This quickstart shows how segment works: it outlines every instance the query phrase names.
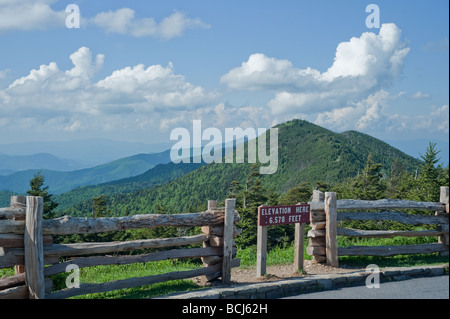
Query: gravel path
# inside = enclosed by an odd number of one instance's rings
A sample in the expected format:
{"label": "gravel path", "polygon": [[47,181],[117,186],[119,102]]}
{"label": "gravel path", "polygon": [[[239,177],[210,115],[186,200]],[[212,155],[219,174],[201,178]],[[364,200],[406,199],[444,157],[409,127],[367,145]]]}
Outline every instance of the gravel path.
{"label": "gravel path", "polygon": [[[273,281],[288,278],[300,277],[303,275],[295,271],[292,264],[284,265],[267,266],[267,274],[261,278],[256,277],[256,268],[233,268],[232,273],[231,280],[237,283],[247,283],[258,282]],[[310,275],[315,274],[326,274],[347,273],[362,270],[362,268],[343,268],[343,266],[336,268],[321,264],[316,263],[310,260],[304,260],[304,269],[305,273]]]}

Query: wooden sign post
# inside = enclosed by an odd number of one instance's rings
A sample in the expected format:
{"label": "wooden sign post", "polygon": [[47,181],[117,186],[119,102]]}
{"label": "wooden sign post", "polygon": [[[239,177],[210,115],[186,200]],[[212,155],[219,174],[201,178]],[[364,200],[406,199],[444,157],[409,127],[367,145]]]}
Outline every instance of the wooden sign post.
{"label": "wooden sign post", "polygon": [[295,223],[295,237],[294,268],[295,271],[303,267],[304,256],[303,252],[304,242],[304,235],[305,223],[310,222],[310,208],[309,204],[296,204],[298,205],[276,206],[259,206],[258,211],[257,248],[257,263],[256,276],[259,277],[263,276],[266,272],[267,239],[267,227],[284,224],[291,224]]}

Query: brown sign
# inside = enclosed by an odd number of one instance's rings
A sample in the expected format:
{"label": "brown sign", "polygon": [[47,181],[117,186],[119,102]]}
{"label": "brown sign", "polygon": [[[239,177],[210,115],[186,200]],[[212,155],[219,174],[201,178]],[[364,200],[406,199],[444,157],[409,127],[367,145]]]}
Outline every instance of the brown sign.
{"label": "brown sign", "polygon": [[310,221],[310,204],[297,204],[299,205],[275,206],[260,206],[258,209],[258,226],[266,226],[286,224],[299,223],[306,223]]}

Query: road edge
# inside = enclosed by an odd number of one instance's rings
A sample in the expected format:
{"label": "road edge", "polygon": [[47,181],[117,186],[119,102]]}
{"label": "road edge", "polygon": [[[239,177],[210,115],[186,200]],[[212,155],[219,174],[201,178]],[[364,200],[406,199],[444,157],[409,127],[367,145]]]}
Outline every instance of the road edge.
{"label": "road edge", "polygon": [[[371,280],[374,272],[362,270],[348,273],[317,275],[307,275],[297,278],[292,278],[276,281],[258,283],[240,284],[233,283],[228,286],[223,286],[161,296],[152,299],[275,299],[309,292],[329,290],[337,288],[364,285],[366,284],[366,280]],[[449,264],[447,264],[438,265],[407,267],[393,267],[381,268],[379,271],[379,277],[380,283],[384,282],[405,280],[413,278],[439,276],[449,274]]]}

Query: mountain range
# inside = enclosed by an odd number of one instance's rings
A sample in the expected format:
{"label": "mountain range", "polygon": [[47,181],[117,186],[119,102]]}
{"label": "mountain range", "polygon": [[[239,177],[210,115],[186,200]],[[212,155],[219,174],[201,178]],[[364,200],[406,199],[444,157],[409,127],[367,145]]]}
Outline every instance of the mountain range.
{"label": "mountain range", "polygon": [[33,169],[49,169],[59,171],[69,171],[74,170],[79,168],[79,166],[76,162],[69,160],[64,160],[59,158],[52,154],[46,153],[40,153],[29,155],[9,155],[0,153],[0,175],[8,175],[18,171]]}
{"label": "mountain range", "polygon": [[[244,185],[252,163],[234,164],[217,163],[201,164],[197,167],[190,164],[177,164],[169,163],[160,165],[136,177],[116,181],[106,184],[81,188],[59,195],[57,199],[61,204],[61,213],[82,216],[88,214],[91,208],[91,198],[104,193],[111,214],[116,216],[143,213],[152,213],[162,208],[168,212],[183,212],[199,205],[205,204],[208,199],[216,199],[221,200],[225,198],[233,181],[237,181]],[[373,161],[382,164],[384,174],[388,176],[392,164],[396,161],[411,172],[420,166],[420,161],[377,139],[365,134],[354,131],[336,133],[303,120],[293,120],[276,126],[279,130],[279,156],[277,173],[270,175],[261,175],[264,186],[280,194],[303,182],[314,182],[320,181],[331,183],[342,181],[355,176],[363,169],[370,153],[373,157]],[[178,174],[172,173],[178,168]]]}
{"label": "mountain range", "polygon": [[[65,141],[39,141],[4,144],[0,144],[0,154],[12,156],[22,156],[25,158],[36,154],[47,153],[58,158],[63,162],[71,166],[70,170],[74,170],[93,167],[111,162],[118,159],[132,156],[136,154],[145,154],[162,152],[170,148],[171,143],[148,144],[144,143],[117,141],[106,139],[94,138],[96,139],[84,139]],[[39,169],[47,168],[53,170],[67,170],[48,165],[48,167],[26,167],[25,169],[41,168]],[[4,163],[0,159],[0,173],[3,168]],[[15,171],[24,169],[13,169]],[[5,175],[1,172],[0,175]]]}
{"label": "mountain range", "polygon": [[29,186],[29,182],[37,173],[41,172],[45,178],[45,182],[49,187],[49,192],[55,194],[67,192],[77,187],[88,185],[93,185],[138,175],[148,170],[161,163],[169,163],[170,159],[170,151],[163,151],[165,152],[150,154],[139,154],[113,161],[109,163],[88,168],[72,171],[60,171],[45,169],[30,169],[13,173],[8,175],[0,176],[0,190],[6,190],[19,193],[25,193]]}

